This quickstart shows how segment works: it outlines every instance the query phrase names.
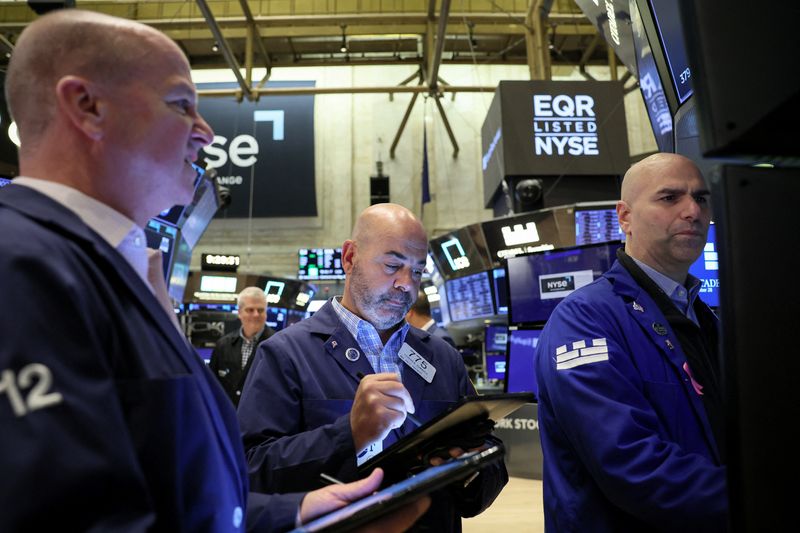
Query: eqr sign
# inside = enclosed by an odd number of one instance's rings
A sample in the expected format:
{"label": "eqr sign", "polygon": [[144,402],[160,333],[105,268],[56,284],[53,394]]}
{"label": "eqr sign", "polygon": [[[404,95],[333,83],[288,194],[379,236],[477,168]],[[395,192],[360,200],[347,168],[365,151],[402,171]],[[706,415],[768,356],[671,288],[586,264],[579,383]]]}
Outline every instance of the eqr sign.
{"label": "eqr sign", "polygon": [[567,95],[533,94],[533,123],[534,147],[536,155],[552,155],[595,156],[599,155],[598,144],[597,119],[594,107],[596,102],[592,96],[583,94]]}

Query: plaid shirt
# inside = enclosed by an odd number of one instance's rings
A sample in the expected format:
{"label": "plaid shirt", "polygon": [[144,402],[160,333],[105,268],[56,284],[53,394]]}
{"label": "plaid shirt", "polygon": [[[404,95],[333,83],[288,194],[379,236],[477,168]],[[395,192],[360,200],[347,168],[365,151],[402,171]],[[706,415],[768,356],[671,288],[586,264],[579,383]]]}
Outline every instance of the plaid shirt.
{"label": "plaid shirt", "polygon": [[258,340],[262,334],[264,330],[263,328],[250,339],[244,336],[243,328],[240,328],[239,334],[243,341],[241,353],[242,358],[241,363],[241,368],[244,369],[245,368]]}
{"label": "plaid shirt", "polygon": [[396,331],[392,335],[384,346],[377,331],[373,325],[357,316],[340,304],[335,296],[331,304],[342,322],[355,339],[367,357],[375,373],[386,372],[392,372],[402,376],[400,360],[399,361],[398,353],[404,342],[410,325],[404,321],[402,326]]}

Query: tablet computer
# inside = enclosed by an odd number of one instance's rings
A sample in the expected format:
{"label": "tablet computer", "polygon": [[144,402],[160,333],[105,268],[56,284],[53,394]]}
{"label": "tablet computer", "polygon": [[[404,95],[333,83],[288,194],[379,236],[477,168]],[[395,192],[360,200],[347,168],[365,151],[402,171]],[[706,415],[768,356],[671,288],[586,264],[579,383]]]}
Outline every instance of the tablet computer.
{"label": "tablet computer", "polygon": [[359,466],[359,477],[366,477],[375,467],[384,468],[384,485],[397,482],[406,477],[411,472],[428,466],[428,458],[432,455],[446,455],[446,450],[453,447],[460,447],[466,450],[481,446],[491,432],[495,422],[511,413],[524,405],[535,401],[535,396],[531,393],[499,393],[464,397],[454,406],[434,417],[369,460]]}
{"label": "tablet computer", "polygon": [[316,532],[337,533],[349,531],[428,493],[445,487],[451,484],[461,482],[486,465],[502,459],[504,452],[502,445],[496,445],[481,451],[469,452],[437,466],[432,466],[415,475],[383,489],[373,494],[313,520],[290,533]]}

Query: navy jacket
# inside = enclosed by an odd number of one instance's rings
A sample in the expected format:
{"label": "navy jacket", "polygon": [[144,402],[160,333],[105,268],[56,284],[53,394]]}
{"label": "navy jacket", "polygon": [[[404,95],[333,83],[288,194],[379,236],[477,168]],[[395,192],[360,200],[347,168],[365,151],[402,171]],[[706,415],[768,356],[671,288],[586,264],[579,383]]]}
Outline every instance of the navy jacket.
{"label": "navy jacket", "polygon": [[258,344],[270,337],[275,332],[266,325],[254,346],[253,351],[244,368],[241,367],[241,355],[243,340],[240,333],[241,327],[224,336],[218,340],[212,353],[209,365],[210,370],[214,373],[234,406],[238,405],[245,379],[252,365]]}
{"label": "navy jacket", "polygon": [[[358,373],[369,374],[374,372],[364,353],[354,362],[344,356],[348,348],[360,348],[329,302],[311,317],[277,333],[259,346],[254,365],[247,378],[238,411],[248,460],[252,489],[266,492],[305,490],[320,486],[320,473],[327,473],[345,481],[356,479],[356,454],[350,427],[349,414],[359,381]],[[424,331],[411,327],[405,341],[437,369],[433,381],[429,384],[408,366],[403,368],[403,382],[412,397],[418,418],[424,422],[450,406],[462,396],[477,394],[468,378],[460,354],[446,343]],[[486,467],[468,489],[458,494],[441,493],[422,522],[432,524],[432,531],[460,531],[460,517],[475,516],[491,503],[508,480],[503,462]],[[407,419],[403,427],[393,431],[382,444],[384,449],[416,427]]]}
{"label": "navy jacket", "polygon": [[653,299],[635,281],[618,261],[603,277],[570,295],[555,309],[543,331],[536,352],[536,370],[539,389],[539,420],[544,462],[544,499],[546,531],[566,532],[649,531],[725,531],[727,522],[727,503],[725,474],[701,398],[695,391],[684,366],[687,360],[671,328]]}
{"label": "navy jacket", "polygon": [[[69,210],[36,191],[11,184],[0,191],[0,347],[0,426],[3,432],[0,441],[0,531],[97,530],[132,531],[242,531],[248,491],[246,468],[234,412],[219,384],[170,321],[150,291],[124,258]],[[285,529],[293,524],[299,495],[269,498],[255,495],[251,513],[266,528]]]}

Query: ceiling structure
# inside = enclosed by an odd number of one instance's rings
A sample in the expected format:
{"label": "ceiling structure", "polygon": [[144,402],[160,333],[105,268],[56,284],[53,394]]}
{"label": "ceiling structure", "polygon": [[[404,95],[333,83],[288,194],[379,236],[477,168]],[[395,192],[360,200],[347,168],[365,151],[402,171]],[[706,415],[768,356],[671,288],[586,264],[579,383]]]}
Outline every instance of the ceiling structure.
{"label": "ceiling structure", "polygon": [[[163,31],[177,42],[186,53],[194,69],[230,67],[232,57],[240,67],[268,67],[397,64],[417,64],[429,74],[438,50],[440,64],[529,64],[533,79],[547,79],[552,65],[607,65],[616,62],[594,27],[572,0],[288,0],[108,1],[78,0],[65,3],[142,22]],[[26,2],[0,2],[0,51],[12,45],[21,31],[36,15]]]}
{"label": "ceiling structure", "polygon": [[[528,65],[531,79],[550,79],[553,65],[576,67],[589,80],[588,65],[608,65],[612,79],[616,79],[618,59],[573,0],[198,0],[192,1],[68,0],[60,2],[0,2],[0,71],[4,69],[19,33],[38,15],[33,10],[44,4],[73,6],[142,22],[166,33],[184,50],[193,69],[230,68],[238,80],[239,89],[199,92],[203,96],[234,96],[254,100],[265,94],[386,93],[409,92],[414,94],[389,152],[392,156],[419,93],[433,95],[456,155],[459,149],[439,98],[446,92],[493,91],[495,87],[451,86],[437,74],[442,64],[502,65],[509,64]],[[391,65],[395,64],[419,65],[418,71],[398,85],[359,87],[274,88],[265,86],[274,68],[355,65]],[[266,75],[259,79],[252,78],[254,68],[266,68]],[[623,81],[631,77],[626,71]]]}

